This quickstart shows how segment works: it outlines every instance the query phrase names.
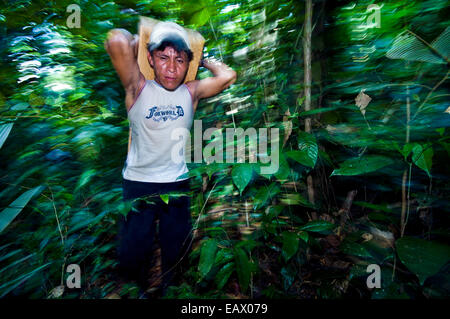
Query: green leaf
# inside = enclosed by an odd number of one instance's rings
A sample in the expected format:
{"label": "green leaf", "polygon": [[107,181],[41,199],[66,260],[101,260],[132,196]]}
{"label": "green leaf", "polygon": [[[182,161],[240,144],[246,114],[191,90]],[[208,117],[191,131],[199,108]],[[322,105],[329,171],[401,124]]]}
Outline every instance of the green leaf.
{"label": "green leaf", "polygon": [[403,237],[396,241],[397,254],[404,265],[419,278],[420,284],[423,284],[427,278],[437,273],[450,259],[450,247],[446,245],[437,242],[429,241],[412,237]]}
{"label": "green leaf", "polygon": [[368,173],[376,171],[386,166],[391,165],[394,161],[388,157],[377,155],[368,155],[368,156],[353,158],[347,160],[340,164],[340,168],[334,170],[330,176],[337,175],[350,176],[355,175],[359,175]]}
{"label": "green leaf", "polygon": [[280,188],[277,186],[275,182],[274,182],[269,186],[264,186],[266,185],[260,186],[260,187],[258,191],[254,197],[254,201],[253,206],[254,204],[254,210],[256,210],[264,206],[269,198],[271,198],[271,196],[275,196],[280,192]]}
{"label": "green leaf", "polygon": [[275,174],[276,178],[281,181],[284,181],[288,179],[290,173],[290,169],[289,164],[286,159],[284,154],[279,154],[279,160],[278,162],[279,164],[277,172]]}
{"label": "green leaf", "polygon": [[284,258],[286,262],[297,252],[299,244],[299,239],[297,234],[292,232],[284,231],[282,234],[282,243],[283,241],[282,250],[282,255]]}
{"label": "green leaf", "polygon": [[16,265],[17,265],[25,261],[34,256],[35,256],[34,252],[33,254],[28,255],[15,261],[10,263],[6,266],[1,269],[0,270],[0,275],[3,272],[8,270],[9,269],[16,267]]}
{"label": "green leaf", "polygon": [[306,243],[308,243],[309,237],[309,236],[308,232],[304,231],[300,231],[302,232],[299,232],[299,238],[300,238]]}
{"label": "green leaf", "polygon": [[296,150],[292,150],[292,151],[285,152],[284,154],[288,157],[303,165],[307,166],[311,166],[309,164],[310,160],[305,152]]}
{"label": "green leaf", "polygon": [[186,16],[188,23],[196,25],[198,27],[202,26],[208,22],[210,18],[214,13],[214,9],[213,4],[208,1],[204,0],[201,0],[193,2],[183,3],[183,8],[184,16]]}
{"label": "green leaf", "polygon": [[301,106],[306,98],[307,97],[302,96],[304,97],[299,98],[301,97],[297,98],[297,105],[300,106]]}
{"label": "green leaf", "polygon": [[191,18],[190,22],[198,26],[202,26],[207,23],[210,18],[210,15],[207,9],[202,9],[198,11],[191,17]]}
{"label": "green leaf", "polygon": [[237,187],[239,190],[241,195],[245,188],[251,180],[253,172],[253,169],[251,164],[238,164],[233,167],[231,175],[234,183]]}
{"label": "green leaf", "polygon": [[27,109],[29,106],[29,104],[24,102],[19,102],[21,103],[15,104],[15,105],[11,107],[11,110],[17,111],[21,111]]}
{"label": "green leaf", "polygon": [[0,126],[0,148],[2,147],[8,136],[9,135],[12,128],[13,127],[13,123],[9,123]]}
{"label": "green leaf", "polygon": [[360,264],[354,264],[351,268],[349,274],[349,280],[351,280],[354,278],[363,277],[367,277],[368,273],[367,272],[367,266],[370,264],[366,262],[364,262]]}
{"label": "green leaf", "polygon": [[235,246],[234,251],[236,268],[238,276],[238,279],[241,291],[245,294],[247,290],[250,280],[251,273],[250,266],[250,265],[247,254],[245,252],[242,248],[236,248]]}
{"label": "green leaf", "polygon": [[0,233],[7,227],[22,210],[32,198],[36,195],[41,193],[45,187],[43,186],[39,186],[25,192],[21,195],[6,208],[0,213]]}
{"label": "green leaf", "polygon": [[332,229],[336,226],[335,225],[327,221],[321,220],[314,220],[316,221],[311,221],[309,222],[305,225],[301,227],[300,226],[300,230],[312,232],[318,232],[327,231]]}
{"label": "green leaf", "polygon": [[[218,266],[222,264],[225,264],[232,260],[234,257],[234,255],[231,249],[219,249],[215,257],[214,265]],[[220,246],[223,243],[219,243]]]}
{"label": "green leaf", "polygon": [[2,298],[17,287],[30,278],[36,274],[36,273],[50,265],[53,262],[49,262],[35,269],[12,280],[2,284],[0,287],[0,291],[2,291],[2,293],[0,296],[0,298]]}
{"label": "green leaf", "polygon": [[204,170],[208,175],[209,179],[211,179],[211,176],[215,173],[224,170],[226,170],[229,165],[230,164],[220,163],[211,163],[211,164],[204,166]]}
{"label": "green leaf", "polygon": [[318,152],[318,148],[315,137],[311,134],[304,132],[299,132],[298,141],[298,150],[289,151],[285,153],[287,156],[305,166],[313,168],[317,162]]}
{"label": "green leaf", "polygon": [[218,248],[216,239],[207,239],[202,245],[199,264],[198,269],[202,278],[208,274],[208,273],[211,269],[214,263],[216,253]]}
{"label": "green leaf", "polygon": [[367,250],[365,247],[357,243],[351,242],[344,242],[340,247],[343,253],[350,255],[352,255],[365,258],[372,258],[372,256]]}
{"label": "green leaf", "polygon": [[230,276],[234,270],[235,268],[235,264],[234,262],[230,262],[226,264],[220,269],[215,278],[215,280],[217,287],[219,290],[222,289],[227,282]]}
{"label": "green leaf", "polygon": [[169,194],[160,194],[160,198],[164,201],[164,203],[168,204],[169,202]]}
{"label": "green leaf", "polygon": [[281,195],[283,196],[280,198],[280,202],[285,205],[290,205],[288,206],[295,205],[299,205],[307,207],[315,207],[311,203],[298,193],[286,193]]}
{"label": "green leaf", "polygon": [[281,269],[281,277],[282,275],[284,289],[289,289],[289,288],[293,283],[297,274],[298,273],[296,267],[292,264],[294,263],[291,263]]}
{"label": "green leaf", "polygon": [[405,160],[406,161],[414,146],[414,144],[412,143],[406,143],[401,150],[399,149],[400,152],[403,156]]}
{"label": "green leaf", "polygon": [[271,206],[268,211],[265,217],[264,218],[269,221],[278,216],[284,208],[284,206],[282,205],[274,205],[276,206]]}
{"label": "green leaf", "polygon": [[239,248],[244,248],[247,252],[251,252],[255,247],[262,245],[262,243],[261,242],[249,239],[245,240],[242,240],[237,243],[236,243],[234,247]]}
{"label": "green leaf", "polygon": [[[445,53],[436,54],[428,45],[426,45],[413,34],[409,33],[406,30],[398,34],[393,43],[392,46],[386,54],[387,57],[391,59],[397,59],[409,61],[417,61],[441,64],[446,64],[444,57]],[[449,39],[449,27],[433,42],[432,46],[438,53],[444,44],[448,49]]]}
{"label": "green leaf", "polygon": [[205,174],[207,165],[203,165],[193,169],[191,169],[187,172],[179,176],[178,179],[186,178],[190,177],[201,176],[204,172]]}
{"label": "green leaf", "polygon": [[88,170],[83,172],[80,177],[78,181],[78,183],[75,189],[75,191],[79,190],[82,187],[87,184],[96,173],[96,170],[94,169],[90,169]]}
{"label": "green leaf", "polygon": [[431,177],[431,173],[430,172],[432,164],[433,150],[431,146],[425,146],[423,147],[419,144],[415,144],[412,150],[413,154],[412,159],[414,164],[416,165],[423,170]]}

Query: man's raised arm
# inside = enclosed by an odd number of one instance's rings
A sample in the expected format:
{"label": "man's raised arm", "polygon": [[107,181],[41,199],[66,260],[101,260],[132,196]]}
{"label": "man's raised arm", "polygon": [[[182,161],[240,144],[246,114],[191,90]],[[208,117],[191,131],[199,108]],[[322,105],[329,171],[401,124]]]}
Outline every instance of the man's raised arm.
{"label": "man's raised arm", "polygon": [[194,96],[194,102],[197,102],[199,99],[206,98],[216,95],[221,92],[227,88],[236,81],[236,72],[229,67],[225,64],[215,59],[203,59],[202,62],[202,66],[208,69],[213,73],[213,77],[209,77],[201,80],[192,81],[187,84],[191,91]]}
{"label": "man's raised arm", "polygon": [[138,43],[138,37],[133,35],[125,29],[114,29],[109,31],[105,43],[105,48],[111,58],[112,63],[118,74],[126,93],[126,97],[125,102],[128,111],[131,106],[145,83],[145,78],[140,71],[137,61]]}

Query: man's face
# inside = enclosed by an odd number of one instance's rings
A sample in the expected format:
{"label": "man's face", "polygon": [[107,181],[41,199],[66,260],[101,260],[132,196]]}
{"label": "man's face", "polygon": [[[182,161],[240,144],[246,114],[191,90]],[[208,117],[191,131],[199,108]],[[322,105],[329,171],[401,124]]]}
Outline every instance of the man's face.
{"label": "man's face", "polygon": [[175,90],[183,82],[189,66],[188,58],[186,52],[178,52],[172,47],[168,46],[163,50],[155,50],[151,55],[148,51],[148,56],[149,62],[153,69],[155,74],[155,81],[168,90]]}

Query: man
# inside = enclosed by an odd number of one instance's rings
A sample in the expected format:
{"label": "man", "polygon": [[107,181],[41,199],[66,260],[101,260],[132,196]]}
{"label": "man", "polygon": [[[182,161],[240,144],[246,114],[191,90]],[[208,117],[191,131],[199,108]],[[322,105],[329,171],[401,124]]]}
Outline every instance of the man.
{"label": "man", "polygon": [[159,218],[159,233],[163,277],[162,282],[163,295],[171,282],[174,268],[189,249],[192,228],[189,197],[170,198],[168,204],[164,203],[158,195],[170,192],[189,192],[189,179],[178,178],[188,171],[185,162],[174,162],[171,158],[171,149],[179,142],[171,140],[171,130],[178,128],[190,129],[199,100],[216,95],[236,81],[236,73],[223,63],[212,60],[202,60],[200,65],[210,70],[214,76],[199,80],[183,83],[193,56],[186,31],[180,26],[171,22],[160,22],[153,28],[148,45],[147,59],[155,74],[154,80],[146,80],[137,63],[138,37],[121,28],[109,31],[105,47],[119,76],[125,90],[125,103],[132,133],[130,149],[122,171],[124,201],[150,195],[153,204],[140,204],[137,211],[132,211],[120,221],[119,240],[119,268],[122,274],[130,279],[136,279],[143,291],[148,286],[147,281],[151,252],[155,230],[155,219]]}

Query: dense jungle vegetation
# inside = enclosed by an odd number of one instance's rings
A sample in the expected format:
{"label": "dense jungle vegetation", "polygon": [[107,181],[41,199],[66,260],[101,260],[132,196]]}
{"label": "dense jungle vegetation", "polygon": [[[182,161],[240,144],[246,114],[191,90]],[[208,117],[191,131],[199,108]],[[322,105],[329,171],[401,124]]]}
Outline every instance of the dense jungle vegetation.
{"label": "dense jungle vegetation", "polygon": [[[222,93],[199,104],[195,117],[206,128],[279,128],[279,170],[272,174],[261,174],[262,163],[189,163],[194,231],[193,250],[185,259],[184,273],[177,286],[170,289],[167,298],[382,298],[444,298],[450,294],[449,201],[449,167],[450,141],[447,133],[450,117],[448,82],[450,37],[448,0],[381,1],[355,1],[213,0],[83,1],[1,0],[0,15],[0,297],[55,298],[137,298],[136,284],[117,280],[116,238],[118,217],[129,212],[133,204],[122,200],[122,168],[127,154],[128,122],[124,101],[124,91],[103,45],[109,29],[122,28],[137,34],[139,16],[176,22],[200,32],[206,40],[204,54],[222,60],[238,72],[238,81]],[[70,263],[81,267],[81,288],[70,289],[66,285]],[[378,265],[381,272],[381,288],[367,287],[368,265]],[[149,288],[157,285],[161,269],[156,245],[154,266],[149,271]],[[74,25],[72,3],[80,8],[80,28]],[[210,74],[200,67],[198,79]]]}

